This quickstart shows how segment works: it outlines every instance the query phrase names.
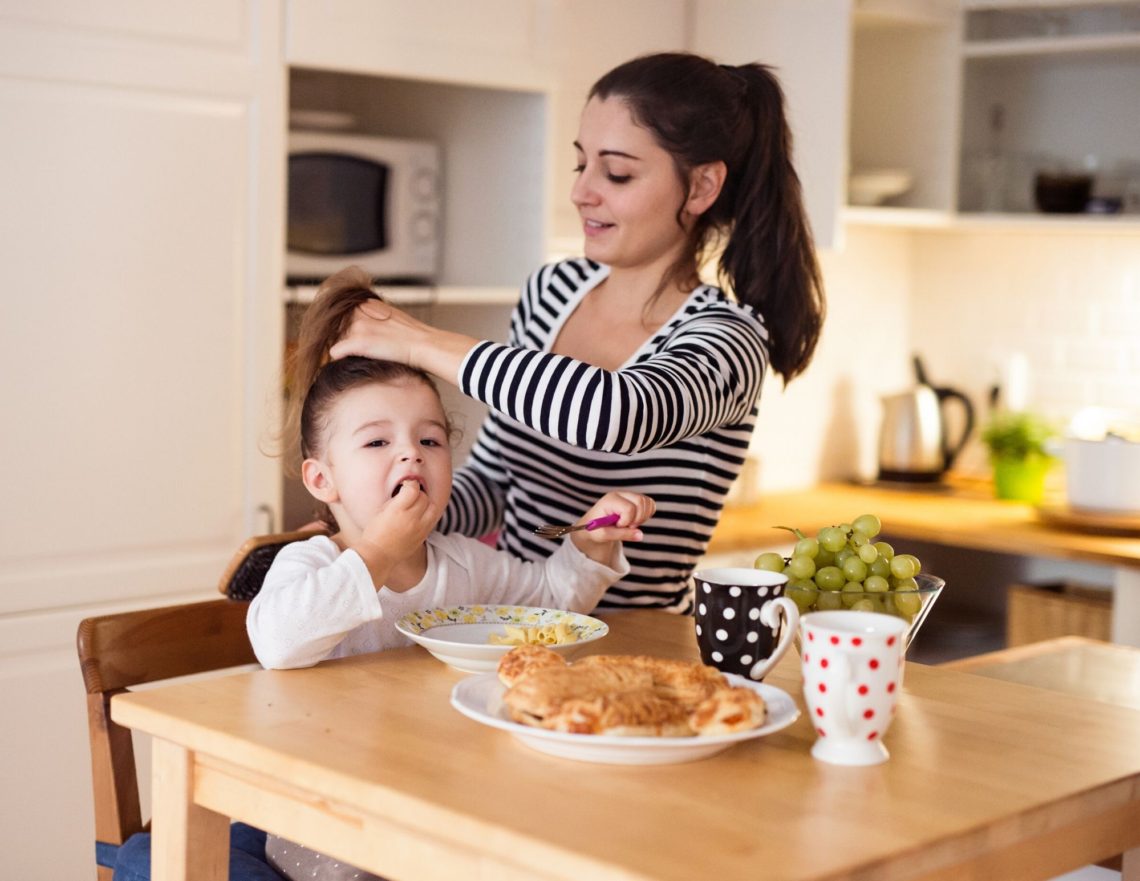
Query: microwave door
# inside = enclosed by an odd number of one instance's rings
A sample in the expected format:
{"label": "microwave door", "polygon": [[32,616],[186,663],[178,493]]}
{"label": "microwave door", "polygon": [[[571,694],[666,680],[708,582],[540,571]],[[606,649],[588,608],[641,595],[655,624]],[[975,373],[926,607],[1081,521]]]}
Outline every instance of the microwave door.
{"label": "microwave door", "polygon": [[288,217],[287,244],[289,252],[324,257],[344,257],[349,260],[355,255],[383,252],[391,246],[387,207],[390,203],[390,170],[385,164],[340,153],[296,153],[288,159]]}

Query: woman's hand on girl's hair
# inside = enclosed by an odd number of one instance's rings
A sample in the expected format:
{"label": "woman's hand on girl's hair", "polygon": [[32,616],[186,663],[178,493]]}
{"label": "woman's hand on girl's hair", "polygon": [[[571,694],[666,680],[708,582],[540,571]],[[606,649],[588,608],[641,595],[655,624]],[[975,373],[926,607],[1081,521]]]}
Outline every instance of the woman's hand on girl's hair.
{"label": "woman's hand on girl's hair", "polygon": [[341,339],[330,348],[330,357],[334,360],[353,355],[414,365],[412,361],[412,341],[417,331],[422,331],[425,326],[389,303],[373,301],[358,306],[354,312],[349,328]]}
{"label": "woman's hand on girl's hair", "polygon": [[356,308],[350,325],[343,337],[331,347],[329,355],[334,360],[353,355],[406,364],[434,375],[454,385],[458,385],[459,368],[466,355],[480,341],[463,334],[437,329],[416,319],[388,303],[371,301]]}

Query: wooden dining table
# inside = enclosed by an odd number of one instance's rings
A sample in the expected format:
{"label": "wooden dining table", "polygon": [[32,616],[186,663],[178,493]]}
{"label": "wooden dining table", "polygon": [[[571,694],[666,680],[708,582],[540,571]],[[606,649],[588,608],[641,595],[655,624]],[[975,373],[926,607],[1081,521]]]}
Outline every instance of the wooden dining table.
{"label": "wooden dining table", "polygon": [[[464,676],[416,646],[285,671],[247,671],[119,695],[111,701],[114,721],[153,736],[153,881],[215,881],[226,878],[227,826],[233,817],[397,881],[532,881],[757,881],[761,879],[1044,879],[1123,852],[1126,881],[1140,880],[1140,711],[1067,694],[909,662],[895,719],[884,738],[891,759],[871,767],[834,767],[811,758],[815,730],[803,707],[798,654],[792,649],[764,681],[792,695],[802,714],[789,727],[696,761],[662,765],[603,764],[548,755],[499,730],[462,715],[448,703],[452,689]],[[588,648],[596,652],[696,658],[693,619],[651,610],[602,613],[611,633]]]}

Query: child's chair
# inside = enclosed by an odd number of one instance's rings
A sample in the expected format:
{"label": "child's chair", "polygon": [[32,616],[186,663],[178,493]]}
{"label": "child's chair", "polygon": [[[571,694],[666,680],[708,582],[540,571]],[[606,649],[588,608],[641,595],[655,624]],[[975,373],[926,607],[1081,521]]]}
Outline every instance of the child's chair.
{"label": "child's chair", "polygon": [[[78,626],[77,647],[87,696],[96,821],[96,855],[98,881],[147,881],[149,875],[150,826],[142,821],[134,753],[130,731],[113,723],[109,711],[111,697],[133,686],[255,663],[245,626],[247,601],[255,597],[278,550],[291,542],[306,539],[319,532],[316,528],[252,537],[238,549],[219,581],[218,588],[228,599],[142,610],[85,619]],[[231,827],[230,881],[280,881],[280,876],[265,862],[264,833],[238,822]]]}
{"label": "child's chair", "polygon": [[[255,663],[245,626],[247,603],[221,599],[210,601],[106,615],[83,620],[78,627],[77,646],[87,697],[94,792],[98,881],[146,881],[150,874],[150,834],[141,814],[135,759],[130,732],[110,719],[110,698],[139,684]],[[280,881],[280,877],[264,859],[264,833],[236,822],[231,828],[230,881]]]}
{"label": "child's chair", "polygon": [[219,581],[218,588],[220,592],[231,599],[248,601],[253,599],[259,591],[269,568],[277,554],[285,545],[324,533],[323,529],[316,525],[289,532],[268,534],[250,538],[238,549]]}

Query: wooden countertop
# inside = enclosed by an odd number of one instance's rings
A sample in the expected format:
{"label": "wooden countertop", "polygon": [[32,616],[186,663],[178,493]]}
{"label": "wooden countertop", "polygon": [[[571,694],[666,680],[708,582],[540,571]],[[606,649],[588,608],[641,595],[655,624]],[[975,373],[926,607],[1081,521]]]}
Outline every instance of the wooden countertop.
{"label": "wooden countertop", "polygon": [[768,495],[755,504],[726,507],[710,544],[709,554],[776,547],[787,543],[790,534],[776,526],[794,526],[813,536],[820,527],[848,521],[865,512],[879,515],[888,536],[1003,553],[1083,561],[1115,566],[1140,567],[1140,537],[1107,535],[1060,528],[1044,523],[1032,505],[995,499],[988,484],[958,479],[943,488],[915,489],[836,483],[822,484],[809,490]]}

